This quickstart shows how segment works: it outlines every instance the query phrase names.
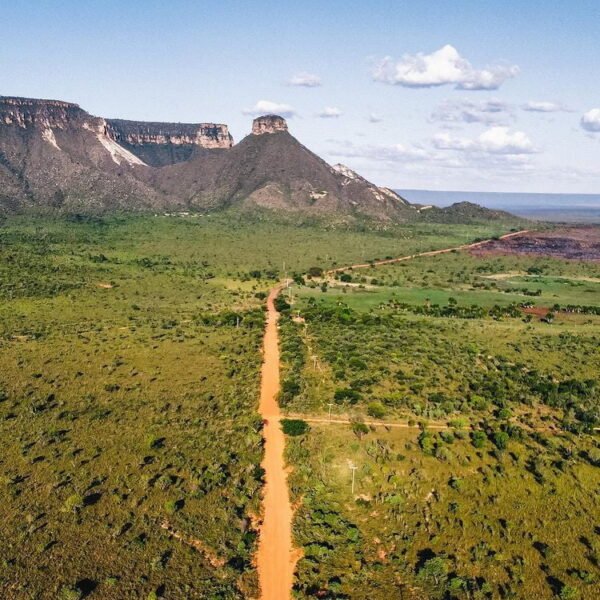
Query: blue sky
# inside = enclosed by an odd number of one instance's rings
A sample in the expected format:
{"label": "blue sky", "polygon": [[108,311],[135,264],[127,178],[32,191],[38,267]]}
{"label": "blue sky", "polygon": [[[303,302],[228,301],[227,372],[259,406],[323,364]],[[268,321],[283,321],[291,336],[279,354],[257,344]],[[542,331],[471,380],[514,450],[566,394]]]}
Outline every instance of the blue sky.
{"label": "blue sky", "polygon": [[[600,193],[600,78],[598,72],[600,7],[597,1],[465,1],[395,2],[379,0],[283,3],[262,1],[118,1],[22,0],[3,5],[0,26],[0,94],[56,98],[74,101],[93,114],[109,117],[193,122],[212,121],[228,123],[237,141],[249,132],[252,114],[267,106],[288,114],[291,133],[330,162],[343,162],[378,183],[403,188]],[[291,85],[295,81],[320,85]]]}

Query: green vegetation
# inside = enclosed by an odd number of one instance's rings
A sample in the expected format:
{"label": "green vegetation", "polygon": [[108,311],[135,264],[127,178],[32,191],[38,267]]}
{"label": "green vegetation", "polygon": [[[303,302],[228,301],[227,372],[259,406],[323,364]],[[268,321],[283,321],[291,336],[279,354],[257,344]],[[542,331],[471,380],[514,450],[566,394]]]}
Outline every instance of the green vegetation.
{"label": "green vegetation", "polygon": [[[284,379],[296,382],[285,401],[285,410],[298,415],[320,415],[307,436],[291,439],[288,447],[293,497],[300,503],[295,522],[296,541],[303,549],[296,586],[299,597],[352,598],[596,598],[600,592],[597,486],[600,482],[600,446],[595,429],[600,426],[600,317],[600,268],[597,264],[553,259],[502,257],[480,258],[461,252],[353,271],[327,279],[327,292],[322,293],[320,279],[295,288],[296,302],[281,316]],[[356,466],[356,488],[352,495],[350,466]],[[323,418],[331,408],[337,421],[347,419],[348,425]]]}
{"label": "green vegetation", "polygon": [[265,292],[286,274],[295,284],[279,298],[282,371],[280,402],[289,415],[280,423],[286,434],[292,496],[298,507],[294,534],[303,551],[295,586],[298,597],[331,598],[596,598],[600,593],[598,499],[600,447],[595,430],[599,425],[600,272],[597,264],[536,258],[478,257],[459,252],[326,276],[327,269],[454,245],[503,232],[498,226],[416,224],[373,230],[360,226],[294,224],[264,216],[217,215],[190,217],[116,217],[56,220],[11,218],[0,229],[0,515],[4,540],[0,557],[0,595],[9,598],[188,598],[231,599],[257,596],[257,578],[253,563],[260,512],[262,423],[257,412]]}
{"label": "green vegetation", "polygon": [[[402,226],[376,232],[363,227],[320,227],[248,215],[217,215],[190,217],[117,216],[53,219],[13,217],[0,227],[0,517],[4,539],[0,559],[0,595],[13,599],[76,597],[134,599],[150,597],[227,599],[256,596],[257,580],[253,565],[262,481],[261,423],[257,407],[265,292],[286,272],[302,283],[301,274],[317,264],[316,277],[326,268],[455,243],[493,232],[494,227]],[[299,379],[287,381],[281,398],[294,399],[304,384]]]}
{"label": "green vegetation", "polygon": [[285,434],[292,436],[297,436],[305,434],[309,429],[309,425],[304,421],[300,419],[283,419],[281,422],[282,428]]}

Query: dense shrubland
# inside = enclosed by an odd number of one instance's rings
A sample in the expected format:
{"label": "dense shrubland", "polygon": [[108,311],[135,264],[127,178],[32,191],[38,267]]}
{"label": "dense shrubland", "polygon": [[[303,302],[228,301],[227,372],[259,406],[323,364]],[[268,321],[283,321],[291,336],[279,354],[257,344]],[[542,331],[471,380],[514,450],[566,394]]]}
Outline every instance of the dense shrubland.
{"label": "dense shrubland", "polygon": [[[295,290],[300,300],[282,314],[281,329],[286,373],[298,383],[285,400],[290,413],[326,413],[331,405],[335,416],[350,418],[348,424],[316,422],[307,434],[289,439],[292,493],[300,502],[295,523],[296,539],[306,553],[298,565],[296,588],[300,597],[339,598],[427,598],[466,599],[539,597],[592,599],[600,594],[597,486],[600,482],[600,447],[595,430],[600,424],[600,323],[596,318],[600,297],[597,265],[505,257],[483,259],[454,254],[339,275],[323,289],[318,278]],[[351,493],[352,468],[356,467],[356,489]],[[387,425],[396,421],[406,424],[398,429]],[[375,421],[366,426],[364,415]]]}

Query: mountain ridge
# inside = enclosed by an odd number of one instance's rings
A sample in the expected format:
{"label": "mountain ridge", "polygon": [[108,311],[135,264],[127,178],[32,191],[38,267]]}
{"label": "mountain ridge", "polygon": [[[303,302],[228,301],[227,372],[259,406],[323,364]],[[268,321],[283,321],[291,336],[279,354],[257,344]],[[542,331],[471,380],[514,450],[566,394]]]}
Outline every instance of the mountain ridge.
{"label": "mountain ridge", "polygon": [[[423,211],[390,189],[377,186],[344,165],[330,165],[299,142],[289,131],[285,119],[277,115],[263,115],[254,120],[251,133],[236,144],[224,123],[171,123],[108,119],[91,115],[76,104],[62,101],[0,96],[0,207],[5,212],[42,209],[72,212],[178,210],[211,211],[237,206],[315,215],[397,222],[419,219]],[[461,211],[449,211],[449,217],[460,218]],[[445,213],[440,209],[433,212],[441,219]],[[475,216],[486,219],[485,208]]]}

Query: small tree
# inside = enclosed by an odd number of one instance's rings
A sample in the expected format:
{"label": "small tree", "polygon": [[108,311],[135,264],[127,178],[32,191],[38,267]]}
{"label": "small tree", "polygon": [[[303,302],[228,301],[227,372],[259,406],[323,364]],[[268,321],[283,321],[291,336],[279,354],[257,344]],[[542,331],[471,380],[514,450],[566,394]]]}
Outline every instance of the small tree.
{"label": "small tree", "polygon": [[321,277],[323,274],[323,269],[319,267],[315,266],[308,268],[307,275],[312,278],[315,277]]}
{"label": "small tree", "polygon": [[418,572],[417,579],[423,586],[427,588],[432,598],[442,598],[444,594],[448,577],[448,564],[445,558],[439,556],[427,560]]}
{"label": "small tree", "polygon": [[508,447],[509,437],[508,433],[503,431],[499,431],[494,433],[493,437],[493,441],[496,446],[500,450],[504,450]]}
{"label": "small tree", "polygon": [[295,436],[303,435],[305,433],[309,430],[309,426],[307,422],[303,420],[299,419],[282,419],[281,423],[283,431],[286,435]]}
{"label": "small tree", "polygon": [[580,597],[577,589],[573,587],[568,585],[564,585],[561,590],[559,596],[560,600],[576,600]]}
{"label": "small tree", "polygon": [[483,431],[478,430],[471,433],[471,441],[473,446],[478,449],[482,448],[485,444],[487,437]]}
{"label": "small tree", "polygon": [[372,417],[377,419],[381,419],[386,415],[385,407],[379,402],[375,401],[368,404],[367,410],[367,414]]}
{"label": "small tree", "polygon": [[364,422],[360,421],[354,421],[352,424],[352,430],[359,440],[361,440],[363,436],[367,434],[369,430],[367,426]]}

